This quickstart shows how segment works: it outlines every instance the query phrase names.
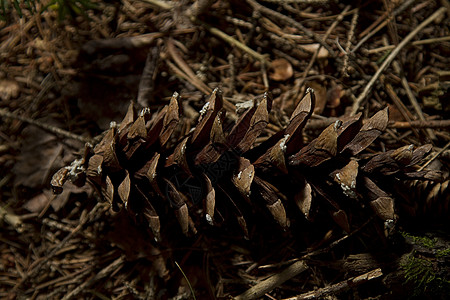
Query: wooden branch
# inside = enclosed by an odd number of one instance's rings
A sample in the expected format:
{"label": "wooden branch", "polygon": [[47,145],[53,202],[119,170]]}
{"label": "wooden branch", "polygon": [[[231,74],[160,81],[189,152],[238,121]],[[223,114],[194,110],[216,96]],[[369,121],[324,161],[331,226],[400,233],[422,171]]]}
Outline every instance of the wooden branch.
{"label": "wooden branch", "polygon": [[53,134],[71,139],[80,141],[85,143],[90,142],[92,140],[72,133],[59,128],[54,126],[49,125],[33,119],[15,114],[10,112],[5,109],[0,109],[0,117],[4,117],[14,119],[20,120],[21,121],[38,127],[44,130]]}
{"label": "wooden branch", "polygon": [[355,101],[352,107],[351,115],[355,115],[360,107],[361,103],[365,100],[375,83],[378,79],[382,73],[391,63],[394,59],[399,53],[412,39],[416,35],[433,21],[438,19],[443,14],[448,10],[444,7],[441,7],[429,17],[415,28],[415,29],[406,36],[403,40],[391,53],[386,59],[365,87],[363,91],[360,95]]}
{"label": "wooden branch", "polygon": [[[419,120],[414,121],[392,121],[388,123],[388,128],[408,129],[415,128],[441,128],[443,129],[450,128],[450,120],[424,120],[426,121]],[[339,119],[333,117],[320,120],[310,120],[307,124],[305,129],[320,129],[324,128],[337,121]],[[362,122],[365,123],[365,120]]]}
{"label": "wooden branch", "polygon": [[329,294],[335,294],[346,290],[353,287],[360,285],[369,281],[377,278],[383,275],[381,268],[377,268],[364,274],[343,281],[336,284],[303,294],[294,297],[283,299],[285,300],[289,300],[312,299],[318,299],[323,297]]}
{"label": "wooden branch", "polygon": [[236,300],[240,300],[255,299],[261,297],[266,293],[272,290],[280,285],[286,281],[296,276],[309,268],[304,261],[297,261],[288,267],[280,273],[274,275],[257,284],[240,295],[234,298]]}
{"label": "wooden branch", "polygon": [[275,18],[284,23],[294,27],[302,31],[309,37],[313,39],[322,45],[326,49],[327,49],[331,56],[335,57],[335,53],[331,47],[321,38],[316,34],[299,23],[291,18],[273,10],[264,6],[260,4],[254,0],[247,0],[247,3],[254,9],[264,14],[269,15]]}

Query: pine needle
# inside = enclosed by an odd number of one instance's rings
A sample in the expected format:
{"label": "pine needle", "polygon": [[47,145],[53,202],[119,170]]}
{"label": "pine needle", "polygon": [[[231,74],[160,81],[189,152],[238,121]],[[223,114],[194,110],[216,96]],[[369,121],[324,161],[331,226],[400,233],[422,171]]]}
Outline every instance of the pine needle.
{"label": "pine needle", "polygon": [[175,263],[178,268],[181,272],[183,276],[187,282],[191,292],[194,300],[196,300],[196,297],[193,289],[189,280],[184,272],[176,261],[175,262]]}

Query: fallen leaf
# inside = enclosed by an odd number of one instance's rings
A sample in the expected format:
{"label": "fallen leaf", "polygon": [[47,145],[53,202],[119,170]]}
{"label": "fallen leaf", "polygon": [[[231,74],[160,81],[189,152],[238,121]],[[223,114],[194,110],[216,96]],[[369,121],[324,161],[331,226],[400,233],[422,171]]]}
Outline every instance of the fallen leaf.
{"label": "fallen leaf", "polygon": [[287,60],[283,58],[279,58],[272,61],[270,65],[270,69],[274,72],[269,73],[269,78],[276,81],[284,81],[289,79],[293,76],[294,72],[291,63]]}
{"label": "fallen leaf", "polygon": [[318,54],[317,58],[320,59],[324,59],[329,57],[329,52],[319,44],[296,44],[297,47],[303,50],[312,54],[316,52],[319,47],[321,47]]}
{"label": "fallen leaf", "polygon": [[19,84],[15,81],[13,80],[4,79],[0,80],[0,98],[4,101],[8,101],[13,98],[17,98],[19,96],[20,88]]}
{"label": "fallen leaf", "polygon": [[318,82],[314,81],[308,83],[310,87],[314,90],[315,100],[315,102],[314,113],[320,115],[322,114],[326,106],[327,102],[327,91],[326,87],[322,84]]}

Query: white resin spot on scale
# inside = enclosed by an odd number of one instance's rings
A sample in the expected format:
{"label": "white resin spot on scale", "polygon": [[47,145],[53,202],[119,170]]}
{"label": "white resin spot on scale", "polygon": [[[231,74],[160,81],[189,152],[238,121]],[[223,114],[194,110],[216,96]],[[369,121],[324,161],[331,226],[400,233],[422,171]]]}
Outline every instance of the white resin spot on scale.
{"label": "white resin spot on scale", "polygon": [[206,102],[200,111],[201,112],[199,112],[201,116],[203,116],[209,108],[210,102]]}
{"label": "white resin spot on scale", "polygon": [[286,143],[287,139],[291,136],[288,134],[286,134],[282,140],[280,144],[280,149],[281,147],[282,152],[285,152],[287,147],[286,148]]}
{"label": "white resin spot on scale", "polygon": [[207,222],[212,225],[213,223],[212,217],[208,214],[206,214],[205,217]]}

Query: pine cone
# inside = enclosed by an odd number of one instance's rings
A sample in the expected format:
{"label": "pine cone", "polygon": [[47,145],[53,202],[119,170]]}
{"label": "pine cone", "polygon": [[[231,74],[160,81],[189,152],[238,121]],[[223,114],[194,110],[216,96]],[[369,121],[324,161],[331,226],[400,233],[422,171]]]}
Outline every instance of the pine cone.
{"label": "pine cone", "polygon": [[173,213],[167,210],[171,207],[183,233],[187,235],[196,233],[198,225],[205,221],[212,225],[225,222],[233,214],[245,237],[249,235],[246,215],[266,210],[281,228],[286,229],[295,213],[288,213],[286,207],[294,203],[308,221],[314,219],[311,208],[317,198],[324,200],[318,206],[329,211],[335,222],[349,233],[352,227],[348,213],[341,207],[346,207],[349,199],[365,213],[364,207],[371,207],[377,216],[387,223],[393,223],[396,218],[394,200],[391,194],[383,190],[396,180],[408,178],[418,178],[439,179],[440,174],[429,171],[416,172],[416,166],[431,149],[429,144],[413,150],[413,145],[363,158],[359,154],[373,142],[385,130],[388,123],[388,108],[378,112],[363,125],[361,114],[336,122],[328,127],[316,138],[304,146],[302,131],[313,111],[315,101],[313,89],[309,89],[292,114],[286,127],[262,142],[256,139],[267,132],[266,128],[273,101],[268,93],[254,100],[229,131],[224,124],[229,124],[220,89],[215,89],[201,111],[197,126],[188,132],[180,114],[178,93],[174,93],[169,104],[152,117],[149,109],[143,109],[137,117],[132,103],[121,125],[113,124],[93,150],[87,150],[84,158],[57,172],[52,179],[52,185],[55,192],[61,192],[65,180],[79,181],[85,177],[111,206],[114,211],[127,210],[131,215],[148,224],[156,240],[161,240],[160,216]]}

